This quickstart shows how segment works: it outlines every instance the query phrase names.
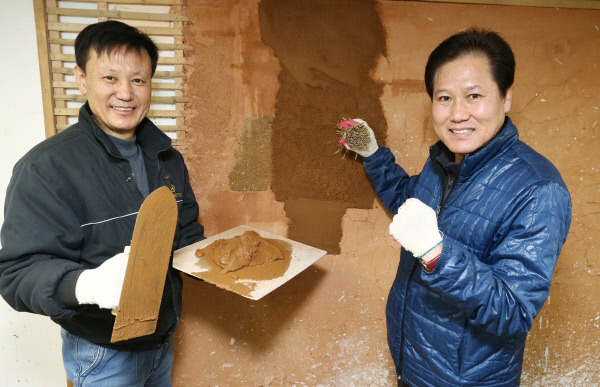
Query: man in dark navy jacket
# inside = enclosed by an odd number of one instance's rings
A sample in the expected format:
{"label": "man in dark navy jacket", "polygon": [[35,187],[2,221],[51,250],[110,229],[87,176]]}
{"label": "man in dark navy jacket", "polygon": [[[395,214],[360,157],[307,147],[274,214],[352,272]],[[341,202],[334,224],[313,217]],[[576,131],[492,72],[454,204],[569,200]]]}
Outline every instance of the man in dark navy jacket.
{"label": "man in dark navy jacket", "polygon": [[173,335],[181,314],[182,279],[176,270],[169,267],[155,333],[117,343],[109,343],[115,318],[110,312],[118,306],[128,256],[124,248],[130,244],[137,213],[146,196],[159,187],[168,186],[175,196],[178,208],[178,222],[172,249],[177,249],[203,239],[203,228],[197,221],[199,212],[182,155],[171,146],[171,140],[146,117],[151,103],[151,80],[157,65],[158,49],[149,37],[132,27],[116,20],[89,25],[78,36],[75,43],[76,62],[75,77],[80,90],[89,100],[80,109],[78,123],[34,147],[15,166],[5,200],[5,217],[1,232],[0,269],[0,293],[14,309],[48,316],[62,327],[63,359],[68,379],[77,386],[170,386],[173,358]]}

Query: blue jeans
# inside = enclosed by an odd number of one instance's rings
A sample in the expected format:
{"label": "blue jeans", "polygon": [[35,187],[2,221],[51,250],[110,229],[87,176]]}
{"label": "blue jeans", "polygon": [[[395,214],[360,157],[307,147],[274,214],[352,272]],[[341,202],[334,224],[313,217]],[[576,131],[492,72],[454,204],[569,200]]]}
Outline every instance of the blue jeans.
{"label": "blue jeans", "polygon": [[131,352],[114,350],[98,346],[77,336],[72,335],[61,328],[63,362],[68,380],[74,383],[74,387],[84,387],[88,386],[109,387],[127,386],[138,387],[172,387],[171,376],[174,356],[172,337],[158,349],[139,352]]}

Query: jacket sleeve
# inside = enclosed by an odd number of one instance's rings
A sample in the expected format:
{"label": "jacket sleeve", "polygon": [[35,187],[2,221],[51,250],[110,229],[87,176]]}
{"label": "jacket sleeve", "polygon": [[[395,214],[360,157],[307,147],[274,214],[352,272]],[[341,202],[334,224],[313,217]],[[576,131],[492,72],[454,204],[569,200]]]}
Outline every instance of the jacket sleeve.
{"label": "jacket sleeve", "polygon": [[[18,311],[25,311],[49,316],[55,318],[68,318],[75,314],[78,310],[67,306],[58,291],[59,284],[65,275],[84,269],[79,262],[81,245],[83,237],[79,221],[70,204],[75,200],[66,186],[60,182],[60,176],[51,176],[32,163],[18,164],[13,173],[7,192],[5,203],[5,217],[1,232],[2,249],[0,251],[0,292],[9,305]],[[74,295],[74,282],[71,289]]]}
{"label": "jacket sleeve", "polygon": [[409,177],[409,176],[402,167],[395,163],[395,158],[390,149],[380,146],[378,150],[372,155],[364,159],[364,168],[371,181],[377,196],[384,205],[392,214],[396,214],[400,205],[402,205],[409,197],[413,197],[413,192],[418,176]]}
{"label": "jacket sleeve", "polygon": [[565,187],[554,182],[547,182],[530,189],[528,196],[521,200],[509,221],[504,227],[508,227],[508,232],[504,238],[492,247],[488,261],[493,264],[483,263],[462,245],[448,236],[444,237],[442,254],[437,265],[430,274],[422,272],[420,277],[430,285],[433,290],[465,312],[470,323],[498,336],[525,333],[531,329],[533,320],[539,312],[547,298],[556,262],[567,236],[571,220],[571,203],[569,193]]}
{"label": "jacket sleeve", "polygon": [[184,177],[185,185],[183,195],[183,203],[180,222],[180,234],[177,249],[182,248],[198,241],[205,239],[204,232],[204,227],[198,222],[199,212],[199,207],[192,188],[189,182],[189,177],[187,168],[184,163]]}

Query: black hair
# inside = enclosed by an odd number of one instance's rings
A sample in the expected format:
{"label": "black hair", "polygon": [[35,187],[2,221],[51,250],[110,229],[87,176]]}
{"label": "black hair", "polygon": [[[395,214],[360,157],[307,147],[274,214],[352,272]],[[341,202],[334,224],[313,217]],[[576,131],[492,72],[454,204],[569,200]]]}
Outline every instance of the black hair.
{"label": "black hair", "polygon": [[491,74],[499,89],[501,96],[504,98],[508,89],[511,87],[514,81],[515,65],[514,55],[509,45],[498,33],[483,29],[471,28],[463,32],[458,33],[446,39],[433,50],[429,57],[425,70],[425,81],[427,92],[432,100],[435,79],[438,72],[443,65],[460,57],[471,54],[480,54],[485,56],[488,60]]}
{"label": "black hair", "polygon": [[127,51],[134,50],[141,54],[143,49],[150,55],[153,76],[156,69],[158,60],[158,48],[150,37],[136,28],[115,20],[108,21],[87,25],[78,35],[75,41],[75,53],[77,66],[85,73],[86,69],[85,67],[89,56],[90,49],[94,49],[98,56],[106,53],[108,57],[113,51],[124,48]]}

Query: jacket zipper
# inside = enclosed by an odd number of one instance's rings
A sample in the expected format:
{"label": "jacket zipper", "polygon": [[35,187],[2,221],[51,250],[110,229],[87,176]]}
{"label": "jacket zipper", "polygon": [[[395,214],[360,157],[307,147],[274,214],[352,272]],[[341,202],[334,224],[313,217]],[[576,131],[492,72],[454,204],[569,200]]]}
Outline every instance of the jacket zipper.
{"label": "jacket zipper", "polygon": [[454,188],[455,182],[457,178],[457,176],[452,176],[447,183],[446,186],[442,195],[442,199],[439,206],[438,207],[436,213],[436,217],[439,219],[441,212],[445,206],[448,199],[450,195]]}
{"label": "jacket zipper", "polygon": [[[409,292],[409,288],[415,274],[418,266],[416,260],[413,263],[406,287],[406,293],[403,308],[403,314],[401,334],[402,336],[400,350],[399,355],[399,363],[402,367],[403,359],[404,343],[405,339],[404,330],[405,325],[406,307]],[[445,206],[448,199],[451,193],[455,187],[455,182],[458,178],[458,176],[451,176],[446,184],[446,186],[442,194],[442,199],[436,211],[436,217],[439,219],[441,212]]]}
{"label": "jacket zipper", "polygon": [[405,325],[406,307],[408,295],[408,291],[413,278],[415,273],[418,266],[416,260],[413,263],[407,284],[406,288],[406,292],[405,299],[403,307],[403,314],[401,334],[401,343],[399,355],[399,363],[402,368],[403,360],[404,343],[405,339],[404,330]]}

